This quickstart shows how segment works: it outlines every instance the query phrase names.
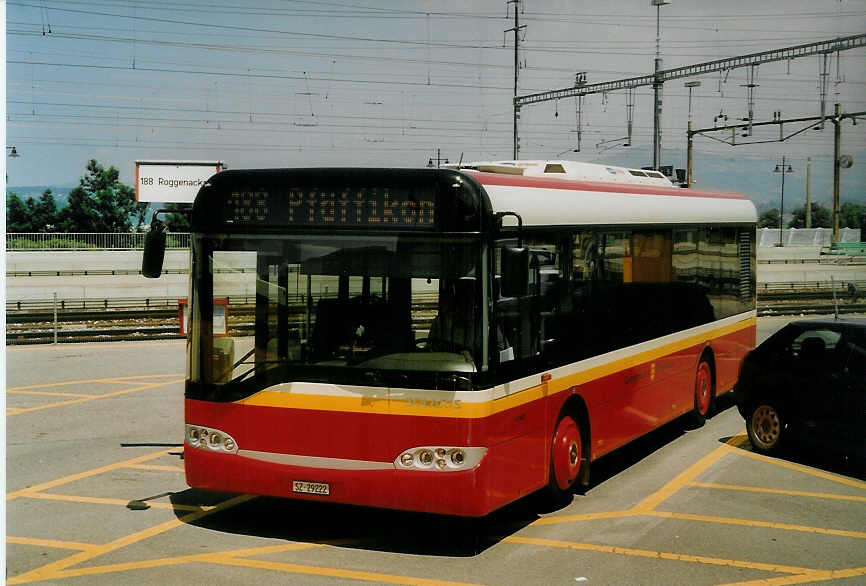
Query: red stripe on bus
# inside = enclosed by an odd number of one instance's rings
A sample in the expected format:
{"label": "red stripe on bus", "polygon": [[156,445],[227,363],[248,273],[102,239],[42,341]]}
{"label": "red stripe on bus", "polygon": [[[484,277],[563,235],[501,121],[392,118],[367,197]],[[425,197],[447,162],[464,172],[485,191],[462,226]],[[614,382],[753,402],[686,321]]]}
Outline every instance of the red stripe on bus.
{"label": "red stripe on bus", "polygon": [[659,195],[687,197],[748,200],[744,195],[732,192],[718,192],[679,188],[668,188],[651,185],[612,183],[584,181],[557,178],[535,177],[529,177],[516,175],[474,172],[469,175],[474,178],[483,186],[490,185],[516,187],[529,187],[551,189],[613,193],[620,193],[630,195]]}

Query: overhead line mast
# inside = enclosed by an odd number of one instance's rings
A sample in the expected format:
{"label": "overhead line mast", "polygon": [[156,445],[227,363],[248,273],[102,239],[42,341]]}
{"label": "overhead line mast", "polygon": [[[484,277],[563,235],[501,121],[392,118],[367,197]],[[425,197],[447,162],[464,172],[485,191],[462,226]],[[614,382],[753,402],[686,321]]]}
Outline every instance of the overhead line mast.
{"label": "overhead line mast", "polygon": [[519,118],[519,106],[517,105],[518,93],[519,61],[519,46],[520,38],[519,34],[521,29],[525,29],[526,25],[519,25],[519,16],[521,9],[521,4],[522,0],[507,0],[507,4],[514,4],[514,27],[503,31],[506,33],[513,32],[514,36],[514,90],[513,97],[514,101],[513,120],[513,158],[517,161],[519,152],[518,122]]}

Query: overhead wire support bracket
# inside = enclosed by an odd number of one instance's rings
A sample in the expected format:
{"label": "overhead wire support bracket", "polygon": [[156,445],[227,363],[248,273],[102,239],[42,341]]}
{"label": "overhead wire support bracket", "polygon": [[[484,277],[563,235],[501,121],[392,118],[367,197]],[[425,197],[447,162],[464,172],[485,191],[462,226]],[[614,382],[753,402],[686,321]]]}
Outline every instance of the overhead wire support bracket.
{"label": "overhead wire support bracket", "polygon": [[[723,126],[712,127],[690,130],[690,135],[701,135],[707,138],[735,146],[751,144],[760,144],[772,142],[783,142],[811,128],[815,127],[815,122],[820,122],[828,117],[817,116],[785,119],[774,115],[773,121],[756,122],[752,122],[750,126],[755,127],[762,126],[777,125],[781,128],[783,124],[800,123],[804,122],[807,123],[805,127],[786,135],[780,134],[778,139],[755,141],[746,141],[736,142],[718,138],[710,135],[709,133],[723,131],[745,129],[747,125],[742,123]],[[866,115],[866,110],[861,112],[845,113],[840,114],[839,120],[850,119],[854,120]]]}
{"label": "overhead wire support bracket", "polygon": [[811,43],[712,61],[660,71],[656,74],[652,74],[612,81],[547,91],[513,98],[517,108],[530,104],[553,100],[652,85],[658,81],[662,82],[714,72],[809,56],[843,51],[866,46],[866,34],[859,34]]}

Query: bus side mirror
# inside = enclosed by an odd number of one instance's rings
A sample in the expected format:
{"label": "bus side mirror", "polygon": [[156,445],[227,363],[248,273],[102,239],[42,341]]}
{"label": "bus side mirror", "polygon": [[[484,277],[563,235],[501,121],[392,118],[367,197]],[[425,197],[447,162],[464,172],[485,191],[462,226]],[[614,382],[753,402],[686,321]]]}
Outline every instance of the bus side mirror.
{"label": "bus side mirror", "polygon": [[502,274],[501,285],[503,297],[513,297],[524,296],[528,294],[529,274],[529,248],[510,248],[506,247],[501,249],[501,264]]}
{"label": "bus side mirror", "polygon": [[160,277],[162,270],[165,252],[166,242],[166,228],[164,223],[155,219],[151,222],[151,227],[145,238],[142,260],[142,274],[148,278],[156,278]]}

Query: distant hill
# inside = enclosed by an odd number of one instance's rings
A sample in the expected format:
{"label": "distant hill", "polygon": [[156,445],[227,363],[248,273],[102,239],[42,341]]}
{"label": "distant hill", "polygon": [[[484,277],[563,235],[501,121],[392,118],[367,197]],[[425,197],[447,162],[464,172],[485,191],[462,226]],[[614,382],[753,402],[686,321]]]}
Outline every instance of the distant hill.
{"label": "distant hill", "polygon": [[[779,206],[781,193],[781,174],[772,172],[779,159],[742,156],[732,148],[728,155],[714,155],[696,152],[694,162],[695,188],[717,191],[732,191],[742,193],[752,200],[757,209],[761,211]],[[866,182],[866,153],[854,151],[855,166],[842,171],[841,192],[842,202],[866,203],[866,195],[861,188]],[[812,200],[825,206],[832,206],[833,176],[832,162],[825,157],[815,157],[812,162],[811,193]],[[806,162],[804,157],[789,158],[794,173],[786,176],[785,193],[785,212],[805,205],[805,188]],[[649,164],[652,159],[651,152],[642,146],[585,157],[586,160],[635,167],[640,167]],[[685,167],[685,153],[676,149],[664,150],[663,163],[672,164],[676,167]],[[580,153],[573,158],[581,160]]]}
{"label": "distant hill", "polygon": [[34,199],[38,200],[46,189],[51,189],[58,209],[66,206],[69,194],[76,186],[7,186],[7,202],[9,193],[14,193],[24,201],[29,197],[33,197]]}

